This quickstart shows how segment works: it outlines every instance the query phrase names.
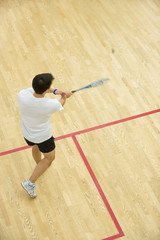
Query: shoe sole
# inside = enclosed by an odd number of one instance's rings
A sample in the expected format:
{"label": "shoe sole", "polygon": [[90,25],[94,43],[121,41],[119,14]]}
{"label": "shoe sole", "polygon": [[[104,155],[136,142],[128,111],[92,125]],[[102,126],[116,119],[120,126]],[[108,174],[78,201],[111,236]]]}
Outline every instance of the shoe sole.
{"label": "shoe sole", "polygon": [[23,185],[23,181],[21,184],[22,188],[26,191],[31,198],[36,198],[38,196],[31,196],[28,192]]}

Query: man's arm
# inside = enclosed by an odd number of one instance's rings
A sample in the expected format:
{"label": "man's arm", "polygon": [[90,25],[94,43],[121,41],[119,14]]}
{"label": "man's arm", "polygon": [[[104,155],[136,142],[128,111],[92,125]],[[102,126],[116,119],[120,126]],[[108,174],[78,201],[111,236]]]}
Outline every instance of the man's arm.
{"label": "man's arm", "polygon": [[55,93],[55,95],[59,95],[66,94],[67,98],[71,96],[72,94],[73,96],[73,93],[69,91],[64,91],[56,89],[51,89],[51,88],[47,90],[47,93],[53,93],[54,91],[55,90],[56,90]]}
{"label": "man's arm", "polygon": [[[72,94],[73,96],[73,93],[69,91],[63,91],[56,89],[55,94],[56,95],[61,95],[61,99],[60,97],[59,102],[60,102],[63,107],[65,103],[67,98],[69,98]],[[49,89],[48,88],[47,93],[53,93],[55,89]]]}
{"label": "man's arm", "polygon": [[59,100],[62,106],[65,104],[67,98],[71,97],[73,94],[72,92],[63,92],[61,95],[61,96],[60,100]]}
{"label": "man's arm", "polygon": [[60,102],[63,107],[65,103],[67,98],[66,94],[62,94],[60,99],[59,102]]}
{"label": "man's arm", "polygon": [[60,95],[64,92],[63,91],[56,89],[58,90],[54,89],[51,88],[47,90],[47,93],[53,93],[54,91],[55,90],[56,90],[55,95]]}

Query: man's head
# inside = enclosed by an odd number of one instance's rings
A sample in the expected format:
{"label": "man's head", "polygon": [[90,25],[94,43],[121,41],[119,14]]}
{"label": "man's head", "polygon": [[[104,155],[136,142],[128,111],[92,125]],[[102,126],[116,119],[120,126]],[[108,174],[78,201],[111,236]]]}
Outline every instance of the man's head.
{"label": "man's head", "polygon": [[34,77],[32,82],[32,86],[36,94],[42,94],[48,89],[49,89],[52,83],[52,82],[54,79],[53,75],[49,73],[41,73],[43,74],[39,74]]}

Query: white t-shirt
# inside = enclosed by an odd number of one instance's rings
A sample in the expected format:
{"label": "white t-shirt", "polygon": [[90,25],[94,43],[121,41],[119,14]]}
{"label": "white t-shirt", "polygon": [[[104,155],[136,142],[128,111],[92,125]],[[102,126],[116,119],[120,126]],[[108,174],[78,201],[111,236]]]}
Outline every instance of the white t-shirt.
{"label": "white t-shirt", "polygon": [[29,88],[23,90],[19,92],[18,97],[19,107],[21,115],[21,125],[23,136],[28,140],[34,143],[40,143],[47,140],[48,139],[52,136],[51,127],[51,114],[62,110],[63,108],[61,104],[58,100],[54,99],[42,98],[37,98],[33,96],[34,91],[33,88]]}

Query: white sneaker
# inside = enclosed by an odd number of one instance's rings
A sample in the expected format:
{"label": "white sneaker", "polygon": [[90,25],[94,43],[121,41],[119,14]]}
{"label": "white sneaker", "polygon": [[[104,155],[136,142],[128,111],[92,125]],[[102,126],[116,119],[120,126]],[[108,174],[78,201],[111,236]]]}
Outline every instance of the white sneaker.
{"label": "white sneaker", "polygon": [[36,196],[38,195],[34,192],[35,188],[35,184],[32,183],[28,180],[25,181],[21,183],[22,186],[32,198],[38,197]]}

